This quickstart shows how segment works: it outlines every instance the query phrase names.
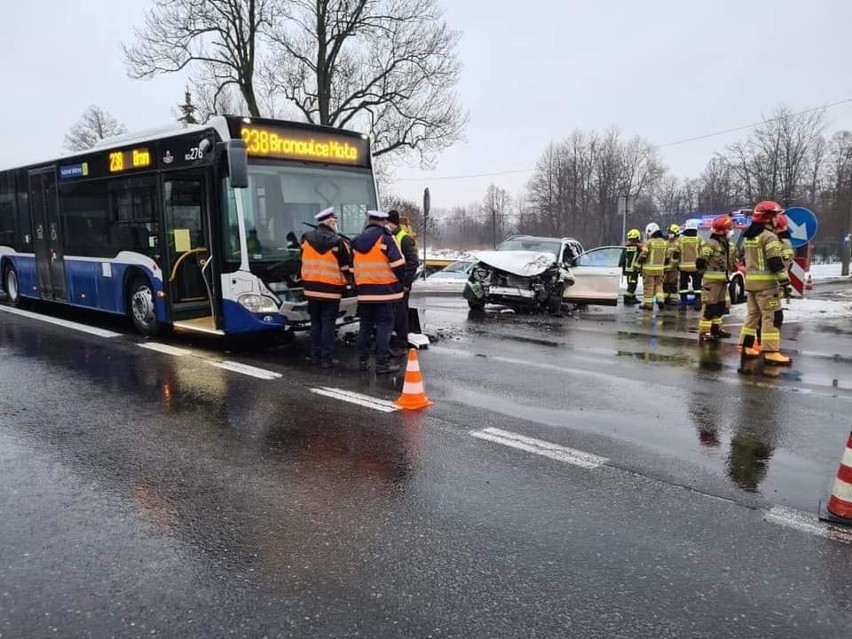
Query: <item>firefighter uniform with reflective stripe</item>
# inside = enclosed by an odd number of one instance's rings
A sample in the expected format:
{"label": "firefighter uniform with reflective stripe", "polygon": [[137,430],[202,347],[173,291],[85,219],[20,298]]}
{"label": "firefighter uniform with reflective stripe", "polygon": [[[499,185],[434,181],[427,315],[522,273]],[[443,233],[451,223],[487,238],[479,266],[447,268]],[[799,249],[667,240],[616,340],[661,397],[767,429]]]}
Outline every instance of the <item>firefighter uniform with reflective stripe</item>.
{"label": "firefighter uniform with reflective stripe", "polygon": [[706,264],[706,271],[703,278],[703,293],[704,311],[703,316],[699,323],[699,333],[700,339],[712,339],[731,336],[722,327],[723,319],[728,303],[730,274],[736,270],[736,254],[735,247],[731,246],[726,236],[713,234],[707,242],[702,245],[701,256]]}
{"label": "firefighter uniform with reflective stripe", "polygon": [[637,263],[638,258],[642,248],[641,242],[634,240],[628,240],[620,258],[619,265],[627,281],[627,290],[624,294],[624,304],[637,304],[636,291],[638,283],[640,267]]}
{"label": "firefighter uniform with reflective stripe", "polygon": [[643,284],[643,304],[641,308],[652,311],[655,297],[660,308],[662,308],[664,300],[663,284],[664,270],[669,249],[668,242],[658,230],[651,238],[647,240],[640,253],[638,261],[642,266]]}
{"label": "firefighter uniform with reflective stripe", "polygon": [[666,303],[676,303],[678,296],[680,251],[680,240],[676,235],[668,238],[667,262],[664,270],[663,287]]}
{"label": "firefighter uniform with reflective stripe", "polygon": [[359,367],[366,368],[374,331],[376,343],[376,373],[389,373],[390,341],[395,315],[395,303],[402,299],[404,294],[403,283],[405,276],[405,260],[393,235],[381,223],[380,219],[386,219],[386,214],[373,212],[383,217],[374,219],[371,213],[370,224],[351,242],[354,275],[359,304],[360,329],[358,339]]}
{"label": "firefighter uniform with reflective stripe", "polygon": [[[782,245],[781,255],[789,279],[789,270],[793,263],[794,256],[794,252],[790,238],[790,234],[789,230],[785,230],[776,233]],[[783,313],[783,306],[775,313],[775,324],[779,330],[782,327],[784,318]]]}
{"label": "firefighter uniform with reflective stripe", "polygon": [[700,310],[702,291],[702,274],[697,266],[697,261],[701,254],[701,239],[697,234],[697,229],[687,229],[679,239],[680,251],[680,261],[678,267],[680,275],[679,282],[680,305],[685,308],[689,293],[693,292],[696,297],[694,307]]}
{"label": "firefighter uniform with reflective stripe", "polygon": [[744,250],[746,267],[745,286],[748,308],[746,318],[741,331],[740,342],[744,349],[753,349],[758,329],[762,330],[761,349],[764,353],[776,353],[780,351],[780,332],[776,322],[776,312],[781,309],[781,293],[790,285],[782,255],[783,245],[776,235],[762,224],[754,223],[744,233]]}

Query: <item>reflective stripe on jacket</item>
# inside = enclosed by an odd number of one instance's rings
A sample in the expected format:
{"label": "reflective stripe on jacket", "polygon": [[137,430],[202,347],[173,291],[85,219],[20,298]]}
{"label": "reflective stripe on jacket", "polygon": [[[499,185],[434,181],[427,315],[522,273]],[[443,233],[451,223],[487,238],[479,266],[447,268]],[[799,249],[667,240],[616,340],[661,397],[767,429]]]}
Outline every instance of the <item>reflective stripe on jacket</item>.
{"label": "reflective stripe on jacket", "polygon": [[733,249],[727,239],[720,239],[716,237],[711,237],[707,242],[702,245],[701,255],[707,262],[707,270],[704,275],[704,281],[711,282],[716,281],[720,281],[724,282],[728,280],[730,274],[736,271],[736,257]]}
{"label": "reflective stripe on jacket", "polygon": [[640,251],[642,247],[638,244],[627,244],[624,249],[623,253],[621,257],[619,266],[621,266],[624,274],[631,273],[639,270],[636,263]]}
{"label": "reflective stripe on jacket", "polygon": [[793,262],[794,252],[792,247],[791,240],[787,238],[779,238],[782,245],[781,255],[784,262],[786,268],[789,269]]}
{"label": "reflective stripe on jacket", "polygon": [[405,261],[393,236],[381,227],[372,227],[368,226],[364,233],[352,242],[352,248],[355,282],[359,302],[374,303],[393,302],[403,298],[403,284],[393,270],[405,266]]}
{"label": "reflective stripe on jacket", "polygon": [[667,262],[664,269],[666,271],[677,271],[679,266],[680,256],[680,247],[679,238],[675,237],[667,240],[668,244],[667,251]]}
{"label": "reflective stripe on jacket", "polygon": [[780,280],[786,279],[786,269],[773,273],[769,268],[768,261],[773,258],[781,259],[782,245],[775,234],[765,229],[753,237],[747,237],[744,241],[744,248],[746,268],[745,287],[747,291],[758,291],[767,290],[777,287]]}
{"label": "reflective stripe on jacket", "polygon": [[339,247],[335,246],[324,252],[318,251],[307,239],[303,239],[301,246],[302,250],[302,257],[301,276],[304,288],[304,296],[309,299],[326,300],[340,300],[346,285],[345,272],[348,271],[348,266],[341,266],[339,262]]}
{"label": "reflective stripe on jacket", "polygon": [[669,245],[667,240],[661,237],[656,237],[648,240],[642,250],[641,256],[645,256],[645,260],[643,264],[643,273],[654,275],[661,275],[663,272]]}
{"label": "reflective stripe on jacket", "polygon": [[701,238],[697,236],[681,236],[679,240],[680,244],[680,258],[679,271],[692,272],[697,271],[696,261],[700,254],[701,242]]}

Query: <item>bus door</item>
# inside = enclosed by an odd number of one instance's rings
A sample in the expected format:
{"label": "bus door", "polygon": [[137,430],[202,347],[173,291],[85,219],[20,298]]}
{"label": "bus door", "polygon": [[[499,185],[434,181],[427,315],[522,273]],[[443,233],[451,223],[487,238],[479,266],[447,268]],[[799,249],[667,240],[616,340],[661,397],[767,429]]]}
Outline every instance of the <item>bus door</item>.
{"label": "bus door", "polygon": [[29,171],[29,197],[34,235],[34,248],[41,299],[59,301],[66,301],[67,297],[62,240],[62,230],[58,214],[58,199],[55,170],[53,166]]}
{"label": "bus door", "polygon": [[210,235],[210,171],[204,170],[196,172],[175,174],[163,178],[163,188],[167,251],[166,288],[174,325],[183,329],[217,333],[218,308],[215,302],[217,298]]}

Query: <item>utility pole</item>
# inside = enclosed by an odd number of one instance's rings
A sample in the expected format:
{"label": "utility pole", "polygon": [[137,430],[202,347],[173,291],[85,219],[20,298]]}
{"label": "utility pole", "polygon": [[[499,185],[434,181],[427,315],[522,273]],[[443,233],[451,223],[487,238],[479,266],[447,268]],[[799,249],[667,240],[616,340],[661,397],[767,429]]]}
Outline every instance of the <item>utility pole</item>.
{"label": "utility pole", "polygon": [[497,217],[496,194],[491,199],[490,205],[491,209],[492,237],[493,248],[497,248]]}
{"label": "utility pole", "polygon": [[620,242],[622,242],[625,240],[627,231],[627,217],[629,205],[629,195],[623,195],[618,197],[618,208],[621,209],[620,213],[622,214],[622,232]]}
{"label": "utility pole", "polygon": [[431,206],[431,199],[428,186],[424,191],[423,200],[423,262],[421,271],[423,280],[426,276],[426,262],[428,218]]}

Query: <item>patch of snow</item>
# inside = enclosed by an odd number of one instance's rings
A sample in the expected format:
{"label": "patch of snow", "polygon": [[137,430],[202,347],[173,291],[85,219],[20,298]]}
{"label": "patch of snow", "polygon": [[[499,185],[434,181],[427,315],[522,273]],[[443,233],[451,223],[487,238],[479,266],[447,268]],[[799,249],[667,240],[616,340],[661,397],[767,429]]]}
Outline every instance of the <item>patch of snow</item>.
{"label": "patch of snow", "polygon": [[[790,321],[802,322],[807,321],[819,321],[829,319],[852,318],[852,303],[837,301],[794,298],[783,302],[783,306],[785,322]],[[731,307],[730,317],[743,319],[747,311],[747,304],[739,304]]]}
{"label": "patch of snow", "polygon": [[838,263],[822,264],[812,264],[810,271],[812,277],[814,281],[818,281],[823,280],[841,277],[841,263],[837,262]]}

